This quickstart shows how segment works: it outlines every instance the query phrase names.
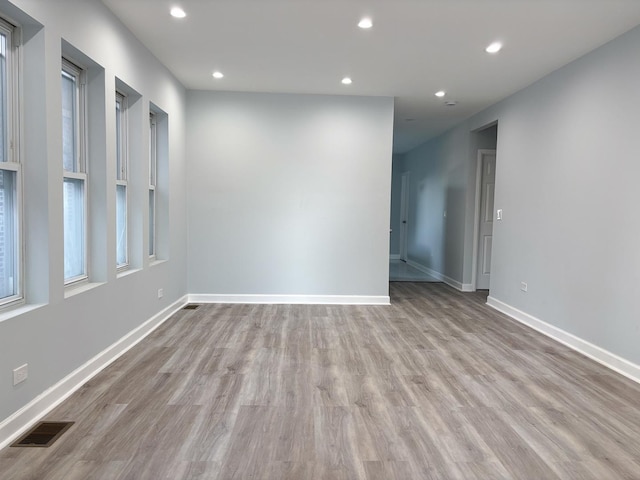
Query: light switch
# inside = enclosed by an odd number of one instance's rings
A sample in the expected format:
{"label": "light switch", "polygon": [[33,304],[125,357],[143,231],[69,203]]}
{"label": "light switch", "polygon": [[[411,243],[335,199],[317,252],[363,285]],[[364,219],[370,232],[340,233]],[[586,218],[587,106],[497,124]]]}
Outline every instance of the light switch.
{"label": "light switch", "polygon": [[498,209],[497,212],[497,220],[502,220],[502,209]]}

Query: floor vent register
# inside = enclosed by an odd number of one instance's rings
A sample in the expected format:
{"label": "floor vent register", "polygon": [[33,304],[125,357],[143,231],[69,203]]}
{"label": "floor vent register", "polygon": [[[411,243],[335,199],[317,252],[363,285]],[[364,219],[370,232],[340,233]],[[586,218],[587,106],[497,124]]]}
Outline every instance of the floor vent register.
{"label": "floor vent register", "polygon": [[43,421],[38,423],[11,445],[11,447],[49,447],[60,438],[62,434],[68,430],[75,422],[57,422]]}

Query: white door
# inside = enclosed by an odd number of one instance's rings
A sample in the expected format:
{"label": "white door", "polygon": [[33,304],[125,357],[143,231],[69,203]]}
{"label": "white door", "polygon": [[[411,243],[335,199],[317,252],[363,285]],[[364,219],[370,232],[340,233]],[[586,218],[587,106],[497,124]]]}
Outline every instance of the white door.
{"label": "white door", "polygon": [[482,164],[480,209],[478,245],[476,289],[488,290],[490,286],[491,260],[493,220],[494,216],[493,212],[494,206],[495,178],[496,158],[495,152],[482,152]]}
{"label": "white door", "polygon": [[408,228],[408,213],[409,191],[409,172],[402,173],[401,182],[401,195],[400,218],[401,223],[400,226],[400,260],[407,262],[407,250]]}

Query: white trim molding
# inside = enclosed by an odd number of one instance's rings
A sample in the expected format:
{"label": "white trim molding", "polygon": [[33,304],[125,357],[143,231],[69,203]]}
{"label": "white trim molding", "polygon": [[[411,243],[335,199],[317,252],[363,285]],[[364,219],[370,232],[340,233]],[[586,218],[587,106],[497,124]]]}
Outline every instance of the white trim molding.
{"label": "white trim molding", "polygon": [[407,260],[407,264],[416,269],[434,278],[439,281],[441,281],[454,288],[460,291],[465,292],[470,292],[474,291],[472,285],[473,284],[464,284],[454,279],[432,269],[416,262],[412,260]]}
{"label": "white trim molding", "polygon": [[366,296],[344,295],[272,295],[250,294],[189,294],[188,299],[189,303],[215,303],[246,304],[304,304],[311,305],[316,304],[320,305],[324,304],[329,305],[390,305],[390,296]]}
{"label": "white trim molding", "polygon": [[137,344],[180,309],[187,303],[187,296],[185,295],[124,336],[68,375],[0,423],[0,449],[4,448],[15,438],[22,434],[36,422],[56,407],[97,374]]}
{"label": "white trim molding", "polygon": [[633,363],[606,350],[574,335],[511,306],[493,297],[489,296],[487,300],[487,305],[507,315],[517,321],[580,353],[610,369],[640,384],[640,366]]}
{"label": "white trim molding", "polygon": [[440,281],[444,282],[446,277],[443,274],[423,265],[412,260],[408,259],[406,263],[410,266],[426,274],[435,278]]}

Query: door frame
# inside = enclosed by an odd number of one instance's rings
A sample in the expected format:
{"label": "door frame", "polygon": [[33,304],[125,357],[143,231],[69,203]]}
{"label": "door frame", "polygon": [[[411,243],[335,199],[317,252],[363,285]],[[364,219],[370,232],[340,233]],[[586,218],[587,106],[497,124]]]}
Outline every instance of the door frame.
{"label": "door frame", "polygon": [[476,165],[476,183],[475,202],[474,225],[472,256],[472,277],[471,281],[472,291],[477,291],[477,266],[479,251],[480,222],[481,206],[481,195],[482,171],[484,155],[494,154],[497,160],[497,149],[478,149]]}
{"label": "door frame", "polygon": [[[409,199],[410,171],[402,172],[401,179],[400,210],[400,222],[399,243],[400,241],[399,250],[399,254],[400,260],[406,262],[408,259],[408,230],[409,222],[408,224],[409,212]],[[403,228],[403,220],[405,225]]]}

